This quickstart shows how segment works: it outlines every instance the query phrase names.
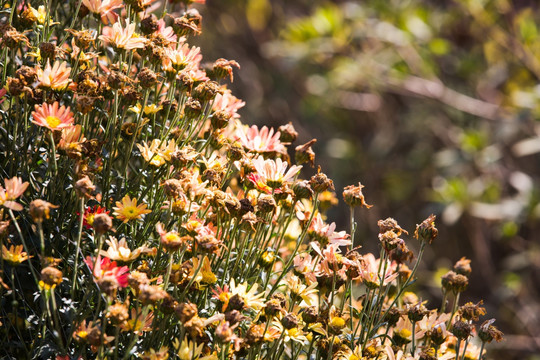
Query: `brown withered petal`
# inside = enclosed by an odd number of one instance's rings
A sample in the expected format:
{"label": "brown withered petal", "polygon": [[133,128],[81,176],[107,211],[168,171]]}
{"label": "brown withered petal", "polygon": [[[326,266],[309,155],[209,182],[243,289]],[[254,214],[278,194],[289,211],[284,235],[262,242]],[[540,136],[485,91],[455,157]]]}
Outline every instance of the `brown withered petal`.
{"label": "brown withered petal", "polygon": [[312,145],[316,143],[317,139],[313,139],[302,145],[297,146],[295,149],[295,159],[297,163],[298,164],[309,163],[311,167],[314,167],[315,163],[315,153],[312,148]]}

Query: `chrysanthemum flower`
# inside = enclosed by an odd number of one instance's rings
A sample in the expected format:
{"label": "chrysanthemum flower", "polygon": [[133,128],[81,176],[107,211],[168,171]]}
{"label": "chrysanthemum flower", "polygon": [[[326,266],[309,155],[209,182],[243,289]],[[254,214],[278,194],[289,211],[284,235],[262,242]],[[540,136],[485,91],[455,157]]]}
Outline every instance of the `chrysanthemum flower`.
{"label": "chrysanthemum flower", "polygon": [[129,195],[125,195],[120,203],[118,200],[116,203],[116,207],[113,207],[114,211],[113,215],[118,219],[126,223],[131,220],[135,220],[140,219],[142,215],[150,213],[152,211],[147,209],[147,204],[141,204],[137,205],[137,198],[130,199]]}
{"label": "chrysanthemum flower", "polygon": [[103,29],[103,34],[98,38],[110,44],[118,49],[131,50],[131,49],[144,48],[146,41],[145,37],[141,37],[135,33],[136,23],[131,23],[126,19],[126,24],[123,28],[120,22],[121,21],[114,23],[112,27],[107,27]]}
{"label": "chrysanthemum flower", "polygon": [[280,142],[280,132],[274,132],[273,128],[268,129],[265,125],[259,131],[258,126],[254,125],[249,128],[243,127],[239,128],[236,132],[236,136],[242,145],[249,150],[259,153],[275,153],[286,154],[286,150],[285,145]]}
{"label": "chrysanthemum flower", "polygon": [[18,265],[27,260],[31,257],[27,253],[23,251],[23,245],[12,245],[8,248],[4,245],[2,245],[2,258],[6,261],[13,265]]}
{"label": "chrysanthemum flower", "polygon": [[67,62],[62,62],[56,61],[52,67],[51,66],[48,60],[44,70],[42,70],[39,66],[36,70],[40,87],[49,88],[53,90],[64,90],[68,86],[70,81],[69,76],[72,68],[68,67]]}
{"label": "chrysanthemum flower", "polygon": [[45,127],[51,130],[59,130],[67,128],[72,126],[74,121],[73,117],[73,113],[71,112],[69,107],[59,106],[59,102],[55,102],[51,105],[44,103],[41,106],[35,105],[35,111],[32,112],[32,122],[40,126]]}
{"label": "chrysanthemum flower", "polygon": [[179,49],[173,49],[169,48],[165,49],[165,55],[162,66],[165,71],[170,71],[172,66],[173,71],[180,71],[182,70],[187,71],[194,70],[198,68],[202,58],[199,47],[190,47],[188,43],[184,43]]}
{"label": "chrysanthemum flower", "polygon": [[283,340],[285,343],[293,341],[299,343],[306,346],[309,342],[305,334],[302,330],[297,327],[294,327],[290,329],[286,329],[276,317],[272,322],[271,329],[273,329],[282,335]]}
{"label": "chrysanthemum flower", "polygon": [[29,184],[28,182],[24,182],[18,177],[14,177],[11,179],[4,179],[5,189],[0,184],[0,205],[12,210],[19,211],[23,209],[22,205],[21,205],[14,201],[24,193]]}
{"label": "chrysanthemum flower", "polygon": [[138,312],[136,308],[131,308],[131,318],[120,326],[122,331],[131,331],[137,334],[151,330],[152,330],[152,324],[154,319],[154,315],[152,311],[148,312],[148,313],[144,318],[144,313]]}
{"label": "chrysanthemum flower", "polygon": [[163,141],[162,143],[159,139],[153,139],[149,146],[144,140],[142,145],[137,143],[137,145],[144,159],[152,165],[156,167],[159,167],[165,164],[166,162],[171,160],[171,155],[177,150],[176,144],[174,140],[170,140],[167,142]]}
{"label": "chrysanthemum flower", "polygon": [[285,282],[290,294],[297,299],[301,298],[308,306],[314,305],[317,301],[317,295],[318,290],[316,289],[318,284],[317,283],[313,283],[307,287],[296,275],[291,275]]}
{"label": "chrysanthemum flower", "polygon": [[319,241],[323,244],[330,244],[338,246],[347,246],[352,244],[350,237],[345,231],[335,232],[336,225],[335,223],[327,224],[324,222],[320,213],[318,213],[313,219],[309,229],[311,235],[315,237],[315,240]]}
{"label": "chrysanthemum flower", "polygon": [[[216,96],[212,105],[213,112],[222,111],[229,115],[232,119],[236,119],[241,118],[237,111],[241,108],[245,106],[245,102],[235,97],[229,89],[225,89],[222,95],[220,92]],[[284,150],[284,145],[283,148],[278,146],[278,150]],[[243,143],[242,143],[246,148],[250,148]],[[279,141],[279,134],[277,138]],[[248,139],[247,135],[245,139]],[[249,140],[246,141],[249,143]],[[250,150],[257,151],[252,149]]]}
{"label": "chrysanthemum flower", "polygon": [[91,229],[93,228],[94,219],[95,215],[104,213],[105,214],[109,214],[109,212],[105,208],[98,205],[96,205],[92,207],[87,207],[83,215],[83,224],[86,228]]}
{"label": "chrysanthemum flower", "polygon": [[91,12],[100,16],[103,23],[105,24],[112,23],[116,23],[118,16],[113,10],[124,7],[122,0],[83,0],[83,5]]}
{"label": "chrysanthemum flower", "polygon": [[[123,288],[127,287],[128,283],[129,269],[127,266],[123,266],[119,267],[115,261],[111,261],[108,257],[102,258],[98,255],[97,261],[90,256],[86,257],[85,262],[90,269],[91,269],[95,279],[100,280],[105,277],[109,277],[115,280],[118,286]],[[94,269],[94,263],[96,264]]]}
{"label": "chrysanthemum flower", "polygon": [[234,279],[231,279],[230,286],[230,292],[232,296],[237,295],[241,297],[244,302],[246,308],[249,308],[257,310],[261,309],[264,305],[264,293],[257,294],[258,284],[254,283],[248,291],[249,284],[246,281],[242,284],[236,285]]}
{"label": "chrysanthemum flower", "polygon": [[106,250],[101,250],[99,254],[112,260],[124,262],[124,263],[133,261],[141,255],[147,253],[152,253],[153,250],[145,245],[136,249],[132,251],[129,247],[124,237],[120,241],[111,235],[106,242],[110,247]]}
{"label": "chrysanthemum flower", "polygon": [[280,187],[284,184],[282,183],[292,180],[298,173],[303,166],[292,165],[287,171],[288,164],[279,158],[275,160],[269,159],[265,160],[261,155],[255,160],[252,162],[258,174],[262,176],[266,181],[269,186],[275,189]]}

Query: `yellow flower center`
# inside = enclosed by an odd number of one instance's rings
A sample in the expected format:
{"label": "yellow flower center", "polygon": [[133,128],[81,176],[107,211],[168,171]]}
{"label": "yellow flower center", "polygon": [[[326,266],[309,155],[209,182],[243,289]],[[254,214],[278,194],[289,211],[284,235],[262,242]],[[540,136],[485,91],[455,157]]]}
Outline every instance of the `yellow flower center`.
{"label": "yellow flower center", "polygon": [[90,215],[87,215],[86,220],[89,225],[92,226],[94,222],[94,216],[96,215],[92,214],[88,214]]}
{"label": "yellow flower center", "polygon": [[54,116],[47,116],[47,118],[45,119],[50,128],[55,129],[61,122],[61,121],[58,117]]}
{"label": "yellow flower center", "polygon": [[131,219],[135,219],[139,216],[139,212],[136,206],[126,206],[122,211],[122,213],[126,218]]}
{"label": "yellow flower center", "polygon": [[80,330],[77,334],[78,337],[83,339],[87,337],[88,334],[87,331],[83,330],[81,332]]}
{"label": "yellow flower center", "polygon": [[401,337],[403,339],[410,339],[412,332],[410,330],[406,329],[400,329],[402,330],[398,330],[395,332],[397,336]]}
{"label": "yellow flower center", "polygon": [[171,242],[172,241],[178,241],[180,238],[177,233],[170,232],[166,234],[165,237],[166,240]]}
{"label": "yellow flower center", "polygon": [[344,319],[340,317],[333,317],[331,320],[330,326],[337,329],[341,329],[345,327],[346,324]]}

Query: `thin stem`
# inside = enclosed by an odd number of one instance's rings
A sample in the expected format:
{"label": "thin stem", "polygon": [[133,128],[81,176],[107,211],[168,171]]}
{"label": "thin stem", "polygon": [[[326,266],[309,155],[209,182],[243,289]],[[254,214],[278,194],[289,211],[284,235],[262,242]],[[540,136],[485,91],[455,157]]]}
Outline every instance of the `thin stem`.
{"label": "thin stem", "polygon": [[72,300],[74,298],[74,294],[76,290],[77,280],[76,282],[77,276],[79,254],[83,228],[84,212],[84,208],[85,202],[83,197],[81,197],[79,205],[79,211],[80,215],[79,220],[79,227],[77,237],[77,242],[75,254],[75,259],[73,271],[73,275],[71,296]]}

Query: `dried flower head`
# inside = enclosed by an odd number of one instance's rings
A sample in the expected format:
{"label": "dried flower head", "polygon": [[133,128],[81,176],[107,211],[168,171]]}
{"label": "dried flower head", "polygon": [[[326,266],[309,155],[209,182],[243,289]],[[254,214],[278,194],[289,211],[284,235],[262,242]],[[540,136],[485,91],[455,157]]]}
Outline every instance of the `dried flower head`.
{"label": "dried flower head", "polygon": [[29,207],[29,211],[32,218],[34,222],[38,223],[42,222],[46,219],[50,219],[50,209],[54,209],[59,207],[43,200],[39,199],[31,202]]}
{"label": "dried flower head", "polygon": [[438,234],[438,230],[435,226],[435,222],[436,216],[432,214],[420,224],[416,226],[416,229],[414,234],[415,238],[422,241],[426,241],[431,244]]}

